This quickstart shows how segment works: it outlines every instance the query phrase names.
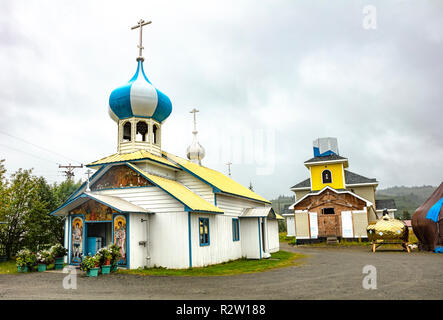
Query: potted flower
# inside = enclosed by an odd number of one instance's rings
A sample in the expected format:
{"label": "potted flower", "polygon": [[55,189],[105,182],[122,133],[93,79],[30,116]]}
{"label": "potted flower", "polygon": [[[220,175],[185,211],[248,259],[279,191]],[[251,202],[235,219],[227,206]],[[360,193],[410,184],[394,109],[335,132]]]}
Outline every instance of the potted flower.
{"label": "potted flower", "polygon": [[111,271],[115,272],[117,269],[118,262],[119,262],[122,256],[121,255],[120,248],[118,245],[114,244],[113,244],[108,247],[111,254]]}
{"label": "potted flower", "polygon": [[98,276],[99,266],[99,257],[97,256],[85,256],[80,264],[80,268],[82,271],[86,271],[86,275],[89,277],[96,277]]}
{"label": "potted flower", "polygon": [[54,258],[55,262],[55,270],[58,270],[63,269],[64,259],[64,257],[67,253],[69,251],[60,244],[58,243],[53,246],[50,249],[51,256]]}
{"label": "potted flower", "polygon": [[96,255],[98,256],[102,274],[109,274],[111,269],[111,263],[112,255],[110,250],[106,248],[102,248],[100,249],[99,249]]}
{"label": "potted flower", "polygon": [[38,271],[41,272],[46,271],[47,267],[47,266],[52,260],[51,253],[48,251],[50,250],[41,250],[36,254],[36,258],[38,265]]}
{"label": "potted flower", "polygon": [[19,272],[28,272],[29,270],[28,266],[26,262],[26,258],[30,253],[31,252],[27,249],[23,249],[16,253],[16,263],[18,271]]}
{"label": "potted flower", "polygon": [[17,263],[18,272],[28,272],[36,263],[36,255],[29,250],[27,249],[22,249],[17,253],[16,258],[16,265]]}

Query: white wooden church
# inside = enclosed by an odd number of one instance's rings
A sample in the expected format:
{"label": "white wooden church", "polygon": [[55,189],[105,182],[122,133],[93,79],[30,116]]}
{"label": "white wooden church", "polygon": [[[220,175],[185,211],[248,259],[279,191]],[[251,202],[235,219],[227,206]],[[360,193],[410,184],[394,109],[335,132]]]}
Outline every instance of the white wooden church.
{"label": "white wooden church", "polygon": [[198,143],[194,108],[194,140],[187,150],[187,160],[162,150],[162,124],[172,112],[172,103],[166,95],[154,87],[145,74],[143,67],[141,28],[147,23],[141,20],[138,24],[140,31],[140,50],[135,74],[128,83],[112,91],[109,101],[109,115],[116,122],[118,139],[117,153],[91,163],[86,166],[96,171],[67,201],[51,214],[65,216],[65,246],[69,251],[66,263],[73,265],[79,264],[83,256],[94,253],[101,247],[114,243],[121,247],[122,258],[118,265],[128,268],[151,267],[182,268],[206,266],[244,257],[252,259],[269,258],[271,253],[279,250],[278,223],[279,216],[272,209],[269,201],[221,173],[201,165],[205,153],[203,147]]}

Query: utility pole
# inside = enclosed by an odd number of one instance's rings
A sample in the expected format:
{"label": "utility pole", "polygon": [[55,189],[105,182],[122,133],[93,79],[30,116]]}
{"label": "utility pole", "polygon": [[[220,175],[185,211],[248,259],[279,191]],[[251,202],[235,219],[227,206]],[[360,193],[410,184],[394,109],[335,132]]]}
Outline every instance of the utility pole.
{"label": "utility pole", "polygon": [[74,176],[75,176],[74,171],[74,169],[79,168],[83,168],[83,164],[79,165],[81,166],[77,166],[71,165],[69,162],[69,165],[64,165],[66,166],[60,165],[59,164],[59,168],[63,168],[67,170],[63,171],[67,179],[67,181],[71,181]]}

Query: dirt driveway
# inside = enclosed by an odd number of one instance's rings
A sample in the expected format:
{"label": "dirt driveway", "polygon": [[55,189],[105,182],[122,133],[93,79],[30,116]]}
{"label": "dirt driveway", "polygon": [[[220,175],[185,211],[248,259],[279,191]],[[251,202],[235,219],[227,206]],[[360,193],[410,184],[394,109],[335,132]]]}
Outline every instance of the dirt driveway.
{"label": "dirt driveway", "polygon": [[[281,249],[308,254],[302,265],[260,273],[231,276],[209,277],[161,277],[111,274],[113,275],[88,278],[82,275],[77,278],[77,289],[64,290],[62,284],[65,274],[52,272],[8,275],[0,275],[0,299],[159,299],[370,299],[443,299],[443,254],[415,252],[408,254],[403,252],[383,251],[371,253],[367,247],[347,248],[294,248],[282,243]],[[362,282],[365,276],[362,272],[365,265],[374,265],[377,273],[377,290],[363,289]]]}

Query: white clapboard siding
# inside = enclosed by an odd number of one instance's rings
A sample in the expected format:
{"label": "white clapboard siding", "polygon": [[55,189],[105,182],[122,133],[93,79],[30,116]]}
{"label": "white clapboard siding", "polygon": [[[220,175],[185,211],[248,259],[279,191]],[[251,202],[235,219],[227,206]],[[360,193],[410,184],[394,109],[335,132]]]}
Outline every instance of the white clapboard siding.
{"label": "white clapboard siding", "polygon": [[147,265],[147,259],[146,261],[148,247],[145,247],[139,244],[140,241],[147,241],[147,227],[148,229],[147,221],[143,222],[141,221],[149,219],[147,214],[133,214],[135,213],[129,215],[129,238],[130,250],[129,254],[130,262],[130,268],[133,269],[141,267],[142,268]]}
{"label": "white clapboard siding", "polygon": [[176,180],[176,171],[173,169],[164,167],[147,162],[134,162],[133,164],[142,170],[149,174],[159,175],[160,176],[171,179],[172,180]]}
{"label": "white clapboard siding", "polygon": [[[69,238],[70,222],[70,216],[66,217],[64,225],[64,247],[67,249],[69,249]],[[69,257],[65,256],[64,262],[66,263],[68,262],[67,259]]]}
{"label": "white clapboard siding", "polygon": [[152,267],[158,266],[169,268],[189,268],[189,256],[188,227],[187,212],[169,212],[158,214],[150,215],[149,220],[150,244],[149,243],[150,262],[149,266]]}
{"label": "white clapboard siding", "polygon": [[176,173],[177,181],[184,185],[189,189],[210,203],[214,205],[214,194],[211,186],[195,177],[189,173],[184,171],[181,171]]}
{"label": "white clapboard siding", "polygon": [[224,211],[225,215],[241,216],[244,208],[250,208],[266,206],[262,203],[249,200],[231,196],[219,194],[217,194],[216,197],[217,206]]}
{"label": "white clapboard siding", "polygon": [[121,198],[143,208],[147,209],[152,212],[156,213],[167,212],[173,212],[184,211],[184,205],[182,204],[164,191],[157,187],[140,187],[136,188],[125,188],[121,189],[103,190],[96,193],[112,196],[116,196]]}
{"label": "white clapboard siding", "polygon": [[274,219],[269,219],[267,220],[268,234],[268,240],[269,252],[271,253],[279,251],[279,240],[278,225],[278,221]]}
{"label": "white clapboard siding", "polygon": [[288,237],[295,236],[295,229],[294,216],[292,215],[293,216],[288,216],[286,217],[287,227],[287,235]]}
{"label": "white clapboard siding", "polygon": [[242,252],[242,256],[251,259],[260,259],[260,247],[262,251],[261,243],[259,239],[259,218],[240,218],[240,237]]}
{"label": "white clapboard siding", "polygon": [[[242,258],[241,241],[233,241],[232,226],[232,216],[226,216],[221,214],[213,215],[206,215],[191,213],[191,233],[192,255],[192,267],[199,267],[225,262],[231,260]],[[199,218],[203,218],[209,218],[210,244],[207,246],[200,246],[199,231]]]}

